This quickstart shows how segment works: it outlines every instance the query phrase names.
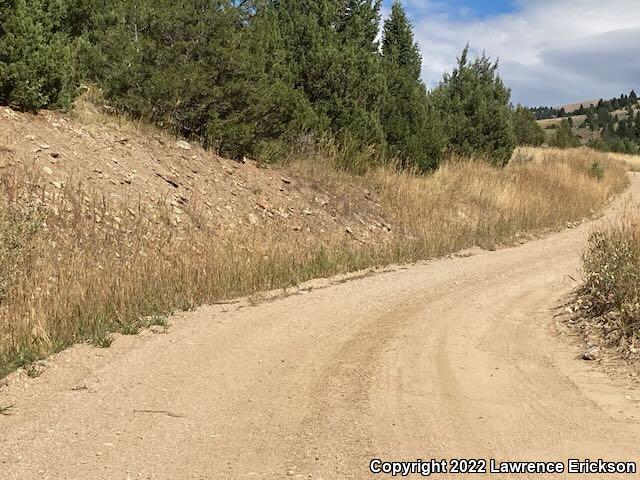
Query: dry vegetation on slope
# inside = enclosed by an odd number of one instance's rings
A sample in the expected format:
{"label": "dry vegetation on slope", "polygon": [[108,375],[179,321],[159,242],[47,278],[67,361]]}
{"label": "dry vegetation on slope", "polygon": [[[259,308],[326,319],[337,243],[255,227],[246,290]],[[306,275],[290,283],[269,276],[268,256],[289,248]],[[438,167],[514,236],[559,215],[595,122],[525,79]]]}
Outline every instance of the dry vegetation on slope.
{"label": "dry vegetation on slope", "polygon": [[101,346],[109,345],[111,332],[133,333],[151,323],[163,323],[167,313],[266,289],[283,288],[308,279],[375,266],[436,257],[477,245],[487,248],[582,219],[598,209],[627,183],[623,165],[591,151],[519,150],[509,167],[498,170],[481,161],[450,162],[428,177],[381,167],[357,176],[334,169],[336,153],[331,148],[299,154],[277,169],[227,161],[196,147],[181,149],[173,138],[111,122],[80,122],[47,112],[36,116],[0,111],[0,178],[1,184],[0,249],[0,375],[85,339]]}
{"label": "dry vegetation on slope", "polygon": [[640,261],[640,213],[637,206],[627,205],[621,216],[609,222],[591,234],[587,247],[583,255],[583,282],[577,291],[567,319],[568,325],[579,332],[584,338],[588,348],[584,359],[595,360],[601,358],[603,350],[615,357],[621,357],[633,363],[640,361]]}

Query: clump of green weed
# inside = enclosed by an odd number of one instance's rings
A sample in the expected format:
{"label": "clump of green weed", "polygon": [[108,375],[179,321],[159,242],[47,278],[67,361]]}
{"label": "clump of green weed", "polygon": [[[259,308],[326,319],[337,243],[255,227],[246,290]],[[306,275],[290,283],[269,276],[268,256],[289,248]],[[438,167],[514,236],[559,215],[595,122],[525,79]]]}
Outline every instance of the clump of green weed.
{"label": "clump of green weed", "polygon": [[136,335],[140,332],[141,326],[138,322],[124,322],[120,323],[120,332],[124,335]]}
{"label": "clump of green weed", "polygon": [[156,314],[146,317],[144,324],[146,327],[157,326],[164,327],[168,327],[169,323],[168,317],[165,315]]}
{"label": "clump of green weed", "polygon": [[596,159],[592,163],[590,167],[590,173],[593,177],[599,179],[597,180],[602,180],[604,177],[605,172],[604,171],[604,167],[600,161]]}
{"label": "clump of green weed", "polygon": [[114,341],[114,337],[112,334],[105,331],[98,331],[93,334],[93,336],[89,339],[89,343],[94,346],[100,348],[109,348]]}

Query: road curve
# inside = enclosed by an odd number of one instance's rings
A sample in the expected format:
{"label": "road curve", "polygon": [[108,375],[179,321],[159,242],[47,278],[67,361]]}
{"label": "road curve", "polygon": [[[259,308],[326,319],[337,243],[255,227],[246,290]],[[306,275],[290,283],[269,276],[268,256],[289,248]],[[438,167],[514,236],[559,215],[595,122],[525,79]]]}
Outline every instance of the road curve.
{"label": "road curve", "polygon": [[[572,457],[640,461],[640,394],[575,358],[577,348],[553,333],[553,312],[561,296],[572,289],[590,224],[522,245],[463,258],[444,259],[313,290],[266,303],[211,306],[177,316],[168,335],[147,333],[138,337],[120,337],[109,350],[79,346],[55,356],[42,376],[32,380],[16,374],[0,390],[0,407],[13,405],[9,416],[0,416],[0,479],[265,479],[300,478],[320,480],[373,478],[368,469],[371,458],[394,460],[477,458],[508,460],[565,460]],[[640,177],[633,177],[631,192],[640,200]]]}

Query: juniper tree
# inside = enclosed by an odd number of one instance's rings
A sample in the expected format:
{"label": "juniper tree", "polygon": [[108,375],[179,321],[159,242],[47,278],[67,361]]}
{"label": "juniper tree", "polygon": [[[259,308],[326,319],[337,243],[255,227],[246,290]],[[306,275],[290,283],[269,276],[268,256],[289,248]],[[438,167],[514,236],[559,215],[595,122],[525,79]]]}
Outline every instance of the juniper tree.
{"label": "juniper tree", "polygon": [[444,118],[451,152],[464,157],[477,156],[485,156],[491,163],[502,166],[508,162],[516,145],[516,139],[512,123],[510,103],[510,91],[504,84],[498,73],[498,62],[492,62],[484,53],[473,61],[469,60],[469,47],[467,44],[458,60],[456,68],[449,74],[445,74],[441,83],[434,93],[437,106]]}
{"label": "juniper tree", "polygon": [[267,20],[257,17],[257,8],[247,9],[246,5],[236,6],[229,0],[119,0],[108,4],[97,17],[95,30],[90,33],[90,43],[98,47],[100,61],[92,68],[95,77],[114,106],[155,122],[188,137],[200,139],[207,145],[231,156],[255,154],[265,143],[281,140],[285,136],[292,136],[314,118],[304,95],[291,86],[287,79],[287,72],[276,64],[282,61],[282,42]]}
{"label": "juniper tree", "polygon": [[556,130],[554,135],[551,139],[549,143],[552,146],[559,148],[569,148],[578,147],[580,144],[580,140],[573,132],[569,122],[567,119],[563,119]]}
{"label": "juniper tree", "polygon": [[369,0],[346,0],[337,26],[337,30],[343,41],[347,41],[353,43],[363,49],[373,53],[377,53],[379,46],[377,39],[380,23],[380,12],[382,1],[378,0],[373,1]]}
{"label": "juniper tree", "polygon": [[371,144],[381,145],[384,141],[379,112],[379,100],[383,95],[385,86],[375,40],[378,28],[380,3],[368,1],[294,0],[276,0],[270,5],[284,44],[288,63],[291,67],[293,85],[303,91],[318,116],[320,129],[326,129],[336,136],[347,139],[362,148]]}
{"label": "juniper tree", "polygon": [[422,59],[418,46],[414,39],[412,27],[400,2],[398,1],[393,4],[389,19],[385,23],[383,33],[382,49],[387,85],[387,95],[383,111],[382,118],[389,154],[397,158],[405,165],[415,165],[424,170],[433,169],[438,165],[444,146],[444,140],[436,113],[427,96],[426,88],[420,79]]}
{"label": "juniper tree", "polygon": [[19,109],[34,110],[45,107],[66,107],[74,98],[78,81],[74,61],[74,46],[73,39],[68,33],[67,4],[61,0],[16,0],[12,1],[0,1],[0,103],[9,105]]}
{"label": "juniper tree", "polygon": [[528,108],[518,105],[513,112],[513,123],[518,145],[540,146],[544,142],[545,136],[543,129],[537,122],[534,115]]}
{"label": "juniper tree", "polygon": [[407,17],[400,1],[396,0],[393,4],[389,18],[384,24],[382,48],[383,55],[388,64],[399,66],[404,70],[417,82],[420,77],[422,60],[420,50],[415,40],[411,24]]}

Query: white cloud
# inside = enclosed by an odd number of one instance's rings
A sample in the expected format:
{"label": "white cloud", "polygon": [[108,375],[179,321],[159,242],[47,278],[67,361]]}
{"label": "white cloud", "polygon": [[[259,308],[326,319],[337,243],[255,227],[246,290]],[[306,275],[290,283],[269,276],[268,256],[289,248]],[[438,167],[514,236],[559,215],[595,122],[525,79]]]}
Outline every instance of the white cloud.
{"label": "white cloud", "polygon": [[562,104],[578,100],[614,96],[640,86],[640,0],[538,0],[532,1],[518,0],[516,12],[480,19],[465,11],[451,12],[442,2],[413,0],[405,0],[405,5],[413,14],[416,37],[423,53],[423,77],[431,87],[439,82],[444,71],[450,71],[467,40],[476,52],[484,50],[491,57],[500,59],[500,71],[506,83],[512,87],[514,101],[529,104]]}

